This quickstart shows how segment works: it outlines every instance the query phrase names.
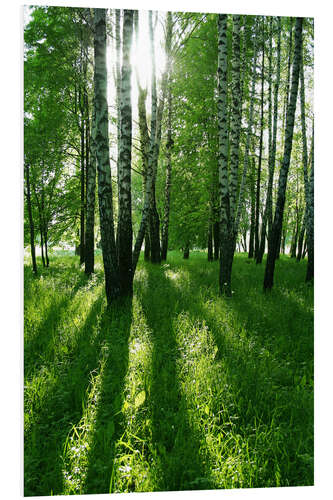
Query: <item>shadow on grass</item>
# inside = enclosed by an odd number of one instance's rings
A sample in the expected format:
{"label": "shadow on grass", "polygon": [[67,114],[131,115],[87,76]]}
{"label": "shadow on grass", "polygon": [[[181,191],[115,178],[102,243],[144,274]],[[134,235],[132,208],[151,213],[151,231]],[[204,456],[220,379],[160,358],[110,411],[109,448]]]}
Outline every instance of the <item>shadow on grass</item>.
{"label": "shadow on grass", "polygon": [[[190,282],[184,288],[182,307],[189,312],[193,320],[205,321],[218,348],[216,360],[222,362],[237,409],[232,431],[247,437],[259,424],[275,436],[274,450],[265,449],[265,442],[260,443],[262,456],[266,455],[273,469],[258,475],[256,486],[275,486],[274,477],[276,470],[272,464],[278,462],[282,485],[313,485],[313,402],[312,378],[313,356],[313,315],[311,310],[301,299],[312,292],[303,282],[302,268],[297,281],[293,275],[287,275],[286,270],[291,267],[288,262],[280,262],[282,286],[276,286],[270,294],[264,295],[262,291],[262,269],[254,269],[236,262],[233,280],[234,295],[231,300],[218,297],[217,279],[218,265],[204,264],[200,267],[187,263],[180,267],[171,265],[172,270],[188,269]],[[224,317],[216,308],[219,304],[224,306]],[[173,286],[172,296],[179,294],[177,287]],[[220,409],[216,400],[214,411],[216,415]]]}
{"label": "shadow on grass", "polygon": [[61,341],[59,337],[58,326],[61,321],[66,315],[68,309],[75,298],[76,293],[88,283],[89,279],[85,274],[78,274],[77,268],[72,278],[75,278],[75,283],[72,289],[68,289],[62,292],[63,296],[60,300],[54,294],[54,299],[43,314],[43,318],[39,325],[35,328],[33,324],[29,327],[34,331],[28,335],[25,335],[24,344],[24,375],[26,380],[30,379],[43,365],[48,364],[54,361],[54,345]]}
{"label": "shadow on grass", "polygon": [[98,399],[95,425],[88,455],[88,468],[83,491],[90,494],[109,493],[115,455],[115,446],[124,431],[125,425],[125,417],[122,411],[124,400],[124,385],[128,368],[129,350],[128,344],[132,320],[132,298],[117,299],[110,308],[106,310],[101,321],[101,329],[104,341],[103,345],[105,362],[101,374],[102,379]]}
{"label": "shadow on grass", "polygon": [[61,494],[63,484],[61,455],[66,438],[73,424],[80,420],[82,412],[82,401],[84,400],[89,382],[89,374],[98,367],[101,345],[105,331],[99,327],[100,316],[103,309],[104,297],[102,292],[92,306],[81,329],[77,333],[73,346],[59,364],[54,366],[41,386],[36,387],[36,398],[32,403],[28,417],[28,427],[25,431],[24,481],[25,491],[25,496],[34,496],[56,494]]}
{"label": "shadow on grass", "polygon": [[152,443],[157,464],[156,478],[157,487],[154,491],[175,491],[213,488],[210,481],[209,472],[200,457],[200,438],[190,422],[187,412],[187,399],[183,396],[178,377],[180,354],[172,321],[182,310],[181,298],[159,267],[147,265],[148,276],[145,285],[138,286],[138,294],[150,332],[153,349],[152,356],[152,380],[150,388],[150,404],[152,435]]}

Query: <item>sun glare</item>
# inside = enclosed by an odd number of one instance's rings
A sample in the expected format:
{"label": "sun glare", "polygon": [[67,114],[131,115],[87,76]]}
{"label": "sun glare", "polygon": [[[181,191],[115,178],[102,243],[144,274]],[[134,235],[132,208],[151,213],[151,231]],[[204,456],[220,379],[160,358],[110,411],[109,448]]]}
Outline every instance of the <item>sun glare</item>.
{"label": "sun glare", "polygon": [[[132,91],[131,95],[132,99],[132,107],[133,119],[136,120],[138,112],[137,108],[138,98],[138,82],[142,88],[148,89],[147,107],[147,111],[149,115],[150,103],[152,64],[152,59],[149,32],[149,24],[148,19],[149,15],[149,11],[143,10],[139,10],[139,27],[137,40],[134,32],[133,36],[131,53],[132,75],[131,83]],[[160,79],[165,68],[166,58],[164,48],[164,36],[163,25],[165,22],[165,13],[159,11],[154,33],[154,42],[156,75],[156,80]],[[114,81],[116,56],[115,51],[115,44],[108,44],[108,55],[107,59],[108,63],[109,85],[108,91],[109,105],[111,109],[116,109],[115,104],[115,79]],[[155,15],[153,21],[155,24]]]}

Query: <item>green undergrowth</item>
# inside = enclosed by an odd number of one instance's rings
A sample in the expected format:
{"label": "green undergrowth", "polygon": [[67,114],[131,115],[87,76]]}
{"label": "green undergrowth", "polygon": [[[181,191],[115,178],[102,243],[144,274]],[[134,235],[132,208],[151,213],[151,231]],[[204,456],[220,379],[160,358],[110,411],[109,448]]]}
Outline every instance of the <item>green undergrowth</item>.
{"label": "green undergrowth", "polygon": [[231,299],[218,296],[218,262],[208,263],[206,253],[192,252],[189,260],[183,260],[179,252],[169,252],[167,264],[153,265],[140,261],[135,278],[133,299],[117,302],[107,311],[106,306],[101,258],[97,257],[96,273],[88,280],[79,264],[78,257],[53,254],[50,268],[44,270],[39,262],[39,277],[33,277],[30,264],[25,266],[24,284],[25,364],[24,398],[25,406],[25,496],[42,495],[292,486],[313,484],[313,286],[304,283],[306,264],[282,257],[277,261],[274,288],[268,295],[262,292],[264,265],[257,265],[242,254],[235,255]]}

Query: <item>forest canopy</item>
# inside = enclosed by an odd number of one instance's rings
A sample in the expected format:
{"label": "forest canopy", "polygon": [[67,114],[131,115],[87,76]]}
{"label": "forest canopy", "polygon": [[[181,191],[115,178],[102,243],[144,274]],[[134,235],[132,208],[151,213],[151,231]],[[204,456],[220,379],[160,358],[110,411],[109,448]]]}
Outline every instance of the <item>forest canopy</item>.
{"label": "forest canopy", "polygon": [[157,263],[166,259],[168,249],[182,248],[186,257],[191,249],[207,249],[209,261],[221,257],[220,292],[230,294],[232,261],[235,250],[246,252],[260,263],[266,250],[268,254],[264,287],[270,289],[273,283],[274,263],[280,252],[300,259],[308,256],[308,280],[313,276],[313,67],[313,19],[263,16],[220,16],[216,14],[147,12],[58,7],[26,7],[24,66],[24,145],[25,199],[24,240],[35,255],[35,244],[41,249],[43,265],[49,266],[49,250],[55,247],[75,248],[88,273],[93,272],[93,253],[96,246],[102,249],[107,281],[128,280],[125,290],[130,288],[140,250],[145,248],[145,258]]}

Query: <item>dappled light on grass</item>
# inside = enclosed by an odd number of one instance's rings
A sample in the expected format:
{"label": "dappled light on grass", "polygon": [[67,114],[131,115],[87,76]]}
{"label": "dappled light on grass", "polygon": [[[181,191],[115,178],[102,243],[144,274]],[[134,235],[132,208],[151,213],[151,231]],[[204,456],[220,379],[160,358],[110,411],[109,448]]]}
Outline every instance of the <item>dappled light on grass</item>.
{"label": "dappled light on grass", "polygon": [[280,486],[313,484],[313,288],[303,283],[305,265],[282,258],[277,264],[276,286],[268,296],[262,293],[262,268],[241,256],[235,257],[232,287],[235,292],[231,300],[218,295],[218,262],[208,263],[204,254],[193,252],[186,263],[178,253],[170,252],[168,263],[161,266],[140,262],[135,278],[133,300],[117,302],[107,311],[101,272],[86,279],[74,258],[60,258],[44,274],[43,280],[33,278],[27,269],[26,297],[25,464],[25,487],[27,495],[102,493]]}

